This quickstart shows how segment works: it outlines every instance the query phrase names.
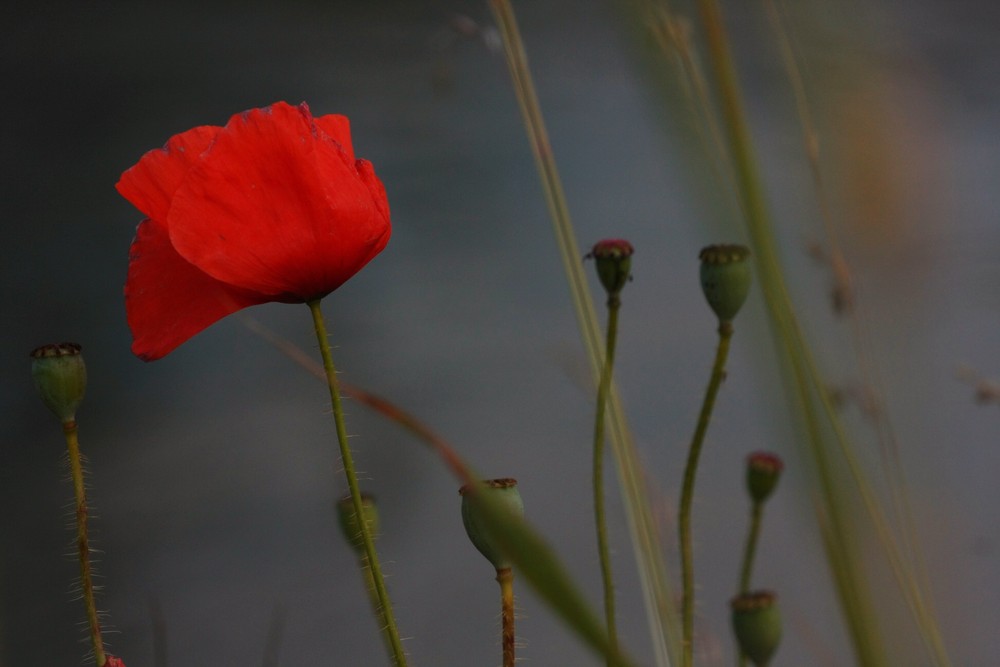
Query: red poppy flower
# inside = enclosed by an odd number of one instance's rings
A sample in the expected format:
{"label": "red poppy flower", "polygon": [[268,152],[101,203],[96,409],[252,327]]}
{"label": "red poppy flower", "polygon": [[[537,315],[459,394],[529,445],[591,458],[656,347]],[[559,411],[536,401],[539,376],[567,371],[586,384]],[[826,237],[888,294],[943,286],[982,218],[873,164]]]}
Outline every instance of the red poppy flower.
{"label": "red poppy flower", "polygon": [[354,158],[347,117],[335,115],[313,117],[304,103],[296,107],[283,102],[234,115],[224,127],[201,126],[173,136],[163,148],[148,152],[116,183],[118,191],[148,217],[138,227],[131,249],[125,296],[128,322],[133,335],[132,351],[146,362],[160,358],[219,319],[245,307],[267,302],[301,303],[321,298],[347,281],[385,247],[391,232],[388,203],[383,186],[369,162]]}

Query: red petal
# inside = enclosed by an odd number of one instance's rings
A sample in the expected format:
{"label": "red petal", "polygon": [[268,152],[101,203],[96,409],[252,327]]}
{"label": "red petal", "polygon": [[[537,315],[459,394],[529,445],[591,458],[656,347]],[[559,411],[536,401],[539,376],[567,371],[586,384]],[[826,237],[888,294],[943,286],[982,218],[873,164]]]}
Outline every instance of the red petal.
{"label": "red petal", "polygon": [[145,361],[150,361],[163,357],[185,341],[223,317],[243,308],[268,301],[266,297],[234,288],[212,278],[187,262],[172,248],[166,228],[154,220],[145,220],[138,228],[131,247],[125,298],[128,323],[133,335],[132,352]]}
{"label": "red petal", "polygon": [[149,218],[166,222],[172,197],[192,166],[210,145],[216,135],[222,128],[214,126],[201,126],[171,137],[163,148],[147,152],[136,165],[123,173],[116,187],[120,193]]}
{"label": "red petal", "polygon": [[354,155],[349,120],[346,116],[340,115],[326,115],[313,119],[315,123],[328,136],[338,142],[351,160],[354,160]]}
{"label": "red petal", "polygon": [[173,247],[187,260],[220,281],[281,300],[308,300],[323,296],[340,286],[384,248],[390,233],[388,206],[382,185],[367,166],[360,169],[339,142],[331,139],[326,132],[343,132],[343,122],[326,120],[317,125],[306,108],[279,103],[268,108],[251,110],[232,118],[175,192],[167,221]]}

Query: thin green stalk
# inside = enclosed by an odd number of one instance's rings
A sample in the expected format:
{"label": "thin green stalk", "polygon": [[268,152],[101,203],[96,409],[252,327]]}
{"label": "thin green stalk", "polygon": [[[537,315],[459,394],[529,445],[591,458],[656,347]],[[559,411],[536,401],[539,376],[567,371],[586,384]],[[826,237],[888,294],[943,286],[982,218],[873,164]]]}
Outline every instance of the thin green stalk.
{"label": "thin green stalk", "polygon": [[[611,382],[616,344],[618,316],[620,309],[620,299],[616,296],[610,296],[608,302],[608,315],[605,360],[598,389],[594,435],[593,458],[593,488],[595,519],[598,549],[603,585],[605,620],[610,643],[614,650],[618,651],[618,642],[616,626],[613,575],[606,526],[603,480],[603,467],[605,432],[605,417],[607,398]],[[607,664],[611,665],[610,658]]]}
{"label": "thin green stalk", "polygon": [[85,605],[89,632],[96,665],[103,666],[107,660],[104,648],[95,597],[91,562],[87,521],[88,513],[84,476],[79,446],[77,425],[74,420],[62,423],[66,441],[75,496],[75,507],[77,534],[77,546],[80,569],[82,597]]}
{"label": "thin green stalk", "polygon": [[[739,594],[749,593],[751,576],[760,529],[764,502],[753,501],[751,508],[750,524],[745,544],[738,590]],[[738,664],[742,667],[746,665],[746,658],[737,646]]]}
{"label": "thin green stalk", "polygon": [[501,589],[502,648],[502,667],[515,667],[516,657],[515,658],[516,644],[514,598],[513,583],[514,577],[512,568],[497,569],[497,580]]}
{"label": "thin green stalk", "polygon": [[719,326],[719,339],[709,383],[704,398],[695,431],[690,446],[683,481],[678,514],[678,523],[682,576],[682,667],[689,667],[693,664],[694,592],[693,553],[691,530],[691,511],[695,478],[699,456],[711,416],[717,394],[725,375],[725,367],[733,331],[732,322],[721,322]]}
{"label": "thin green stalk", "polygon": [[749,528],[744,550],[739,585],[739,594],[749,593],[751,576],[760,529],[764,503],[760,502],[752,502],[751,515]]}
{"label": "thin green stalk", "polygon": [[[512,8],[507,0],[491,0],[491,6],[504,44],[507,61],[528,137],[535,159],[568,282],[575,312],[595,381],[599,378],[602,361],[600,327],[580,261],[580,252],[528,64],[527,58]],[[656,661],[660,667],[668,667],[679,652],[676,612],[672,590],[663,557],[657,524],[652,515],[642,464],[638,457],[616,389],[612,383],[608,398],[608,428],[617,465],[628,525],[640,576]]]}
{"label": "thin green stalk", "polygon": [[[352,501],[355,516],[364,518],[363,502],[348,441],[335,368],[319,299],[307,302],[310,309],[326,375],[342,461]],[[383,624],[382,630],[385,634],[393,662],[398,667],[406,667],[407,662],[395,620],[390,599],[385,584],[370,529],[366,521],[360,520],[358,524],[377,597],[376,615]]]}
{"label": "thin green stalk", "polygon": [[[823,534],[833,573],[859,662],[867,667],[887,664],[881,635],[876,625],[868,588],[849,534],[848,523],[843,515],[843,499],[834,480],[814,398],[817,391],[822,402],[822,387],[812,365],[811,356],[799,330],[780,270],[761,185],[752,153],[752,145],[743,112],[739,89],[720,10],[715,0],[699,0],[698,4],[712,67],[721,100],[721,110],[737,175],[737,181],[743,209],[753,242],[765,298],[778,333],[785,345],[809,436],[808,440],[820,485]],[[836,418],[827,411],[826,415],[836,427]]]}

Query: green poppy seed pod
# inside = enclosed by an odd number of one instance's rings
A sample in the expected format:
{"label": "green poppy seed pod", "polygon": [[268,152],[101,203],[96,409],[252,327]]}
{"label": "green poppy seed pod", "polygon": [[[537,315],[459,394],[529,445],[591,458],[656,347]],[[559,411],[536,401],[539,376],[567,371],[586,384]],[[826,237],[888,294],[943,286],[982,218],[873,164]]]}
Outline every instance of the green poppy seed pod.
{"label": "green poppy seed pod", "polygon": [[595,244],[587,257],[594,257],[599,279],[610,297],[614,297],[619,294],[631,277],[631,257],[634,252],[633,246],[625,239],[606,239]]}
{"label": "green poppy seed pod", "polygon": [[[365,555],[365,548],[361,533],[361,526],[357,519],[352,499],[350,495],[341,499],[337,505],[339,523],[345,539],[359,555]],[[362,513],[370,534],[374,537],[379,529],[379,516],[374,497],[363,493],[362,498]]]}
{"label": "green poppy seed pod", "polygon": [[779,456],[769,452],[754,452],[747,458],[747,487],[750,495],[754,502],[759,503],[764,502],[773,492],[780,478],[783,467],[783,462]]}
{"label": "green poppy seed pod", "polygon": [[701,261],[700,278],[702,289],[706,299],[721,323],[731,322],[739,311],[747,297],[752,279],[750,267],[747,261],[750,255],[749,249],[741,245],[723,244],[709,246],[702,249],[699,255]]}
{"label": "green poppy seed pod", "polygon": [[[490,561],[498,571],[513,566],[488,531],[486,522],[474,499],[471,486],[466,484],[459,491],[462,497],[462,517],[465,529],[470,540],[485,558]],[[517,480],[509,478],[483,480],[476,493],[490,494],[492,498],[513,515],[520,517],[524,514],[523,502],[516,486]]]}
{"label": "green poppy seed pod", "polygon": [[61,343],[42,346],[31,351],[33,378],[43,401],[64,424],[75,421],[76,410],[84,398],[87,376],[80,345],[73,343]]}
{"label": "green poppy seed pod", "polygon": [[731,600],[732,624],[741,652],[757,667],[766,667],[780,644],[782,628],[776,595],[768,591],[756,591],[739,595]]}

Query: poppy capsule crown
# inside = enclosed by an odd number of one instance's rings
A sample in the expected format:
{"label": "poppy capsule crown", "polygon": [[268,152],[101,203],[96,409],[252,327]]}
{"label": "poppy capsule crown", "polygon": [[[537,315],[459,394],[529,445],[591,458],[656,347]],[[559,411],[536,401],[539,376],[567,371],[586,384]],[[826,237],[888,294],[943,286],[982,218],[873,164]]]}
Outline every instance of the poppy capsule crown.
{"label": "poppy capsule crown", "polygon": [[170,138],[163,148],[149,151],[118,180],[117,190],[147,217],[138,227],[131,249],[125,291],[127,318],[133,334],[133,352],[147,361],[160,358],[215,321],[245,307],[268,302],[300,303],[319,299],[342,285],[386,247],[391,231],[387,194],[369,162],[354,157],[348,118],[335,115],[313,117],[305,103],[295,107],[281,102],[233,115],[225,126],[199,126]]}
{"label": "poppy capsule crown", "polygon": [[599,279],[609,296],[614,297],[618,295],[631,278],[631,257],[634,253],[634,249],[630,242],[624,239],[606,239],[595,244],[587,257],[594,257]]}
{"label": "poppy capsule crown", "polygon": [[33,379],[43,401],[62,423],[74,422],[76,411],[84,397],[87,383],[87,375],[80,345],[73,343],[62,343],[42,346],[31,351]]}
{"label": "poppy capsule crown", "polygon": [[778,484],[784,465],[781,458],[771,452],[754,452],[747,458],[747,476],[746,480],[748,492],[753,502],[762,503],[768,499]]}
{"label": "poppy capsule crown", "polygon": [[730,601],[732,626],[741,651],[756,667],[766,667],[780,644],[782,633],[782,624],[775,594],[769,591],[756,591],[739,595]]}
{"label": "poppy capsule crown", "polygon": [[745,246],[732,244],[706,246],[700,252],[699,257],[701,261],[700,276],[701,286],[706,299],[721,323],[731,322],[739,311],[747,297],[752,280],[748,259],[751,253]]}

